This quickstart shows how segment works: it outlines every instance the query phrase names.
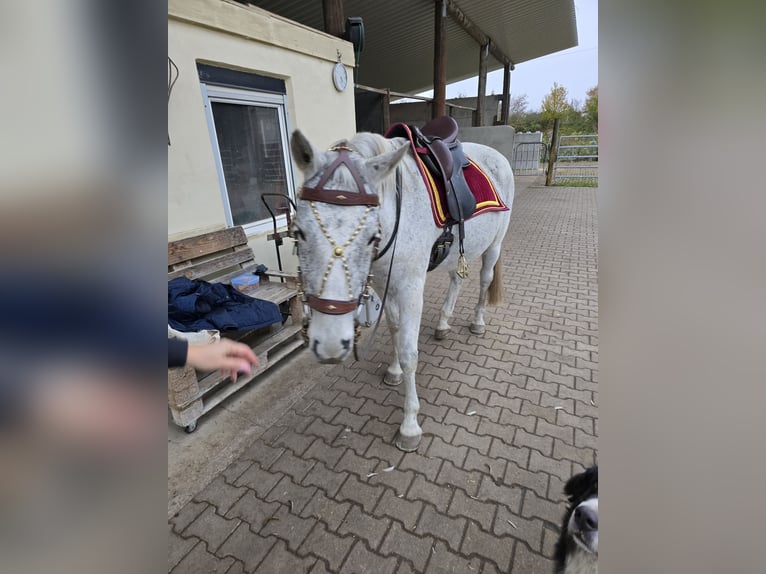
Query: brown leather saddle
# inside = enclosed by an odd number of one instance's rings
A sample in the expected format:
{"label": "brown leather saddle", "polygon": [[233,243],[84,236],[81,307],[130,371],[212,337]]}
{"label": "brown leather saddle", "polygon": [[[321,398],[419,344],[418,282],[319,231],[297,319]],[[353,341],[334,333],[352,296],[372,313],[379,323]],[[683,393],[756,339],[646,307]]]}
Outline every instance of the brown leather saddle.
{"label": "brown leather saddle", "polygon": [[443,233],[433,245],[429,265],[429,271],[438,266],[447,256],[454,239],[451,228],[457,223],[460,255],[463,256],[464,222],[474,214],[476,207],[476,200],[467,183],[462,170],[470,164],[463,152],[462,143],[457,139],[458,131],[458,123],[451,116],[441,116],[433,119],[420,129],[410,126],[416,146],[427,151],[418,154],[434,178],[440,178],[444,185],[449,216],[445,224]]}

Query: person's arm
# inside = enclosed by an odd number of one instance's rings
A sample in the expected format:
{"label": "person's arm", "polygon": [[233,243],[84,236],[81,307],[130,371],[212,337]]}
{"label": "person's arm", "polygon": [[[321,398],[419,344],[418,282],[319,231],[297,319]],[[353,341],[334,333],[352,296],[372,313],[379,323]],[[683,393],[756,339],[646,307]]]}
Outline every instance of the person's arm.
{"label": "person's arm", "polygon": [[239,371],[249,375],[252,371],[252,366],[258,366],[259,362],[251,348],[246,344],[226,339],[222,339],[216,343],[199,345],[189,345],[186,363],[200,370],[220,370],[230,376],[235,382]]}
{"label": "person's arm", "polygon": [[188,347],[188,341],[181,339],[168,337],[168,367],[180,367],[185,365],[187,361]]}

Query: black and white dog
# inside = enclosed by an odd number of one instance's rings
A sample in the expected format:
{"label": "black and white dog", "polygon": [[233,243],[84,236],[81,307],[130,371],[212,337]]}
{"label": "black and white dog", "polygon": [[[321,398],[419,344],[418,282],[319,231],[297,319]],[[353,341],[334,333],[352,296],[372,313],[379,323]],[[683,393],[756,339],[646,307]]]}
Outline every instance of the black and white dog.
{"label": "black and white dog", "polygon": [[555,548],[555,574],[598,574],[598,466],[593,466],[584,472],[571,477],[564,487],[564,493],[568,496],[569,504],[562,525],[560,535]]}

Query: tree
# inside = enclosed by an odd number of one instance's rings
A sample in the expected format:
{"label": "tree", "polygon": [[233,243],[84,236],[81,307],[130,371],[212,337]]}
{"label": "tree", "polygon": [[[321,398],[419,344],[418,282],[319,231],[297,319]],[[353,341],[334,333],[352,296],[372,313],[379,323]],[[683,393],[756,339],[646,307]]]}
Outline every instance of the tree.
{"label": "tree", "polygon": [[555,118],[563,118],[571,114],[574,110],[572,104],[567,101],[567,91],[565,87],[561,86],[554,82],[553,86],[549,94],[544,97],[542,102],[541,111],[542,116],[547,125],[552,125]]}
{"label": "tree", "polygon": [[515,126],[520,123],[526,118],[527,114],[528,98],[526,94],[515,97],[511,97],[509,104],[509,125]]}
{"label": "tree", "polygon": [[583,109],[587,127],[590,133],[598,133],[598,86],[594,86],[586,92],[587,97]]}

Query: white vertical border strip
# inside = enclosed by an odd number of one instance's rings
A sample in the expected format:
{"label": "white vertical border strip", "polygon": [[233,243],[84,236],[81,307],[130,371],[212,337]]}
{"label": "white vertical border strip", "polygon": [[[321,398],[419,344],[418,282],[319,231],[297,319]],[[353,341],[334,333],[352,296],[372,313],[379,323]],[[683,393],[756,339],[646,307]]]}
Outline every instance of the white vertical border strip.
{"label": "white vertical border strip", "polygon": [[234,226],[225,178],[221,158],[220,152],[212,109],[212,102],[209,95],[207,85],[201,82],[201,88],[206,117],[213,154],[219,181],[219,186],[224,205],[224,209],[227,226],[230,228]]}

